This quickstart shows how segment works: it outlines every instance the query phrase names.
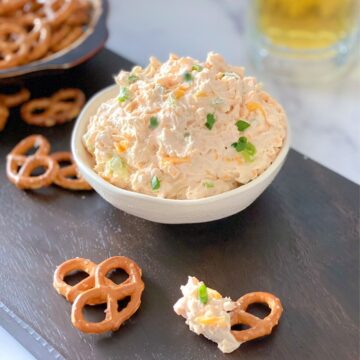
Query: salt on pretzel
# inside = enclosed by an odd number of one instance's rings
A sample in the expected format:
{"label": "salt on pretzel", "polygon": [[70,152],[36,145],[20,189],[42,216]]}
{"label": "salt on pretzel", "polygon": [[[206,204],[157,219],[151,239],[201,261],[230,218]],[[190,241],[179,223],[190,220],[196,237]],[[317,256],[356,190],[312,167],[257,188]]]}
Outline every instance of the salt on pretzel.
{"label": "salt on pretzel", "polygon": [[[40,135],[32,135],[19,142],[15,147],[7,156],[6,172],[9,180],[17,187],[21,189],[36,189],[50,185],[53,181],[59,169],[58,163],[48,156],[50,149],[50,145],[44,137]],[[33,171],[38,168],[46,168],[45,172],[43,174],[36,176],[31,175]],[[34,155],[27,156],[26,153],[34,147],[37,149]]]}
{"label": "salt on pretzel", "polygon": [[[116,256],[108,259],[96,266],[95,273],[95,287],[79,294],[76,298],[72,306],[71,319],[74,326],[78,329],[86,333],[100,333],[116,330],[137,311],[141,303],[141,295],[144,289],[144,284],[141,278],[142,272],[138,265],[130,259],[122,256]],[[99,304],[107,302],[106,316],[103,321],[96,323],[87,321],[84,317],[83,310],[86,305],[91,304]],[[108,286],[107,281],[107,274],[118,268],[122,269],[130,276],[123,283],[112,286]],[[128,304],[122,309],[118,311],[118,301],[125,299],[125,298],[130,297]]]}
{"label": "salt on pretzel", "polygon": [[[50,155],[59,165],[59,170],[54,180],[54,183],[59,186],[66,189],[77,190],[92,190],[91,186],[85,181],[78,171],[76,166],[73,160],[72,154],[69,152],[57,152]],[[63,167],[59,164],[62,162],[70,162],[70,165],[64,166]]]}
{"label": "salt on pretzel", "polygon": [[70,121],[80,113],[82,107],[85,102],[85,95],[81,90],[72,88],[62,89],[53,94],[50,98],[44,98],[34,99],[24,104],[20,110],[21,116],[25,122],[31,125],[49,127]]}
{"label": "salt on pretzel", "polygon": [[[237,307],[230,313],[232,326],[239,324],[247,325],[249,328],[245,330],[231,330],[231,332],[238,342],[242,343],[251,340],[270,334],[272,331],[273,327],[277,325],[283,311],[282,305],[279,299],[272,294],[264,292],[254,292],[246,294],[237,300]],[[262,319],[257,317],[246,311],[250,304],[262,303],[267,305],[271,311],[269,315]]]}

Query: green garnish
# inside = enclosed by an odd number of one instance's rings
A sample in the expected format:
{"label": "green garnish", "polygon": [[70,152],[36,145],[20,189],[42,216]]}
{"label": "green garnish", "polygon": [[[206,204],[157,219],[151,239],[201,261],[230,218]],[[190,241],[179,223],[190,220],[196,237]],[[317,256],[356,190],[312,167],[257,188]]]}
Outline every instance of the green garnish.
{"label": "green garnish", "polygon": [[206,181],[202,184],[207,188],[213,188],[214,186],[214,184],[212,182]]}
{"label": "green garnish", "polygon": [[192,77],[191,73],[187,71],[185,73],[184,71],[183,77],[186,82],[192,81],[193,78]]}
{"label": "green garnish", "polygon": [[203,67],[201,65],[197,64],[196,64],[192,66],[192,71],[196,71],[199,72],[203,70]]}
{"label": "green garnish", "polygon": [[153,176],[151,180],[151,187],[153,191],[158,190],[160,187],[160,180],[156,177],[158,176]]}
{"label": "green garnish", "polygon": [[130,75],[128,78],[128,83],[131,84],[137,81],[138,79],[139,81],[139,77],[135,75]]}
{"label": "green garnish", "polygon": [[245,150],[246,150],[246,154],[247,152],[250,156],[254,156],[256,153],[256,149],[254,145],[252,143],[248,142],[247,142]]}
{"label": "green garnish", "polygon": [[252,143],[248,142],[247,138],[243,136],[239,138],[238,142],[231,144],[232,148],[233,146],[237,152],[241,152],[246,162],[250,162],[253,161],[256,153],[256,149],[254,145]]}
{"label": "green garnish", "polygon": [[156,116],[152,116],[150,119],[149,124],[149,128],[151,129],[155,129],[159,124],[158,118]]}
{"label": "green garnish", "polygon": [[222,75],[223,78],[225,76],[232,77],[239,79],[239,75],[237,73],[233,72],[224,72]]}
{"label": "green garnish", "polygon": [[249,123],[243,120],[238,120],[235,125],[236,125],[239,131],[243,131],[247,129],[250,125]]}
{"label": "green garnish", "polygon": [[128,88],[124,87],[122,88],[121,88],[119,93],[118,100],[120,102],[124,102],[129,99],[130,95],[130,92]]}
{"label": "green garnish", "polygon": [[247,142],[247,138],[245,137],[240,137],[238,141],[236,142],[231,144],[232,148],[233,146],[237,152],[241,152],[241,151],[245,150]]}
{"label": "green garnish", "polygon": [[212,129],[215,123],[216,119],[214,115],[215,114],[210,113],[208,114],[207,115],[207,120],[205,124],[206,127],[210,130]]}
{"label": "green garnish", "polygon": [[208,300],[208,296],[207,289],[206,285],[203,283],[199,286],[198,290],[198,294],[199,300],[202,304],[207,304]]}

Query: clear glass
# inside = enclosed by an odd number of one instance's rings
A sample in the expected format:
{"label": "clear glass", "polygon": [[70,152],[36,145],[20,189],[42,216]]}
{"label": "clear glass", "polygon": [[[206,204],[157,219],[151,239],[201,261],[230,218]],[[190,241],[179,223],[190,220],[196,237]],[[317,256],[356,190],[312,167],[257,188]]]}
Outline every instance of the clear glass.
{"label": "clear glass", "polygon": [[256,67],[261,71],[273,74],[278,78],[299,82],[305,82],[335,77],[348,69],[355,59],[359,58],[360,25],[359,27],[360,0],[250,0],[251,13],[249,25],[251,29],[251,53]]}

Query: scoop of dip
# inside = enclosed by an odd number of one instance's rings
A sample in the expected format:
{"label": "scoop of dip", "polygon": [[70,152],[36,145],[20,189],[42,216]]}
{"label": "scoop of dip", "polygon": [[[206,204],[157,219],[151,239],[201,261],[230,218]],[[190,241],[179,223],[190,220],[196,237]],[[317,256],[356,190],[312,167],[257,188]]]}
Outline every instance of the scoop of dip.
{"label": "scoop of dip", "polygon": [[148,66],[144,69],[139,66],[134,67],[131,72],[122,71],[115,77],[119,88],[119,95],[103,103],[95,115],[91,117],[87,130],[83,137],[83,143],[95,160],[94,170],[102,177],[116,186],[129,190],[159,197],[175,199],[196,199],[219,194],[238,187],[257,177],[274,161],[282,146],[287,133],[286,124],[286,116],[281,106],[263,90],[253,77],[244,77],[244,69],[226,64],[222,56],[215,53],[209,53],[205,62],[201,63],[189,57],[178,57],[172,54],[164,64],[152,57]]}
{"label": "scoop of dip", "polygon": [[182,316],[186,319],[186,323],[192,331],[199,335],[202,334],[207,338],[217,343],[220,350],[225,353],[229,353],[235,350],[241,345],[231,333],[230,311],[234,309],[237,305],[229,298],[224,298],[216,291],[210,288],[206,288],[205,284],[194,277],[189,277],[186,285],[180,287],[183,297],[178,300],[174,306],[174,310],[177,314]]}

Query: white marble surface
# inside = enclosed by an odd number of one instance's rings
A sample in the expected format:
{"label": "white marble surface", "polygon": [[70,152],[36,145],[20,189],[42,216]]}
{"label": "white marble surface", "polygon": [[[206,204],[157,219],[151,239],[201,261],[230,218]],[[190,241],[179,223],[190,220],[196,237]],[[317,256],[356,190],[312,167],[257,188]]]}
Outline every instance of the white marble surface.
{"label": "white marble surface", "polygon": [[[250,73],[254,73],[247,54],[244,21],[246,4],[246,0],[133,0],[129,1],[109,0],[111,7],[109,22],[110,36],[108,47],[143,66],[147,63],[149,56],[154,55],[164,60],[171,51],[181,55],[189,55],[199,59],[204,59],[208,51],[213,50],[222,53],[228,62],[246,66]],[[272,81],[267,81],[263,84],[276,96],[285,107],[291,124],[294,148],[310,158],[360,184],[360,65],[339,81],[317,86],[281,86]],[[0,359],[33,360],[32,356],[5,331],[0,326]]]}

